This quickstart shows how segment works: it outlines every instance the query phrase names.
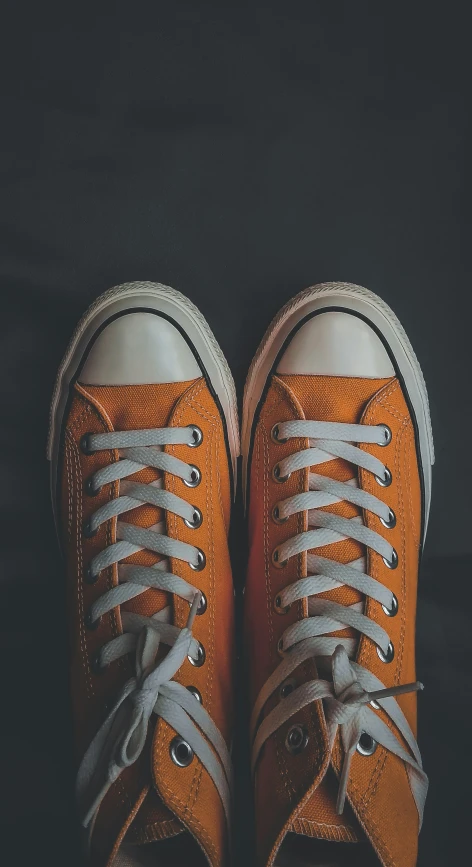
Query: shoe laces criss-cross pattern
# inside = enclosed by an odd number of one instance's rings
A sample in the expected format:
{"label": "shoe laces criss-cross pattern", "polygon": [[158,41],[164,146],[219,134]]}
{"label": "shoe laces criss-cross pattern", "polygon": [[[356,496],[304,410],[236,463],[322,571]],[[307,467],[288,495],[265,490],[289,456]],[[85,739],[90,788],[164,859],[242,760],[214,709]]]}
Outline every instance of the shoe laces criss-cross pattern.
{"label": "shoe laces criss-cross pattern", "polygon": [[[252,713],[253,746],[252,763],[254,768],[261,750],[268,737],[302,708],[314,701],[323,700],[331,750],[339,727],[341,734],[344,756],[337,800],[337,813],[343,812],[352,757],[364,734],[372,746],[379,743],[406,762],[411,786],[421,823],[428,785],[415,739],[395,696],[422,689],[420,682],[386,688],[378,678],[352,660],[357,650],[357,639],[332,637],[333,632],[349,627],[373,640],[382,661],[393,659],[394,648],[387,631],[364,614],[362,603],[345,606],[328,599],[318,599],[317,595],[346,585],[379,602],[388,616],[395,616],[399,602],[390,590],[365,572],[365,557],[345,564],[309,552],[307,559],[308,575],[284,588],[276,599],[276,606],[283,611],[299,600],[308,598],[309,617],[295,623],[284,632],[278,648],[283,659],[261,690]],[[358,488],[356,477],[343,482],[309,471],[309,492],[281,500],[274,508],[275,520],[280,523],[299,512],[308,511],[308,530],[289,539],[272,552],[273,563],[283,569],[291,557],[351,538],[379,553],[390,570],[398,566],[398,553],[381,535],[365,526],[360,518],[347,519],[320,509],[345,500],[377,515],[386,527],[393,526],[396,516],[384,500]],[[272,429],[272,438],[276,443],[300,437],[309,439],[310,448],[296,452],[274,465],[273,476],[281,483],[294,472],[341,458],[373,474],[379,485],[386,488],[391,482],[391,472],[380,460],[357,447],[354,443],[374,443],[383,447],[390,441],[391,433],[387,425],[373,426],[299,420],[279,423]],[[298,666],[311,657],[316,659],[319,671],[331,672],[331,679],[319,679],[285,691],[284,697],[259,725],[261,712],[269,697],[284,684]],[[385,723],[368,706],[376,701],[393,721],[412,752],[407,751]]]}
{"label": "shoe laces criss-cross pattern", "polygon": [[[135,653],[136,673],[125,685],[85,754],[78,773],[77,786],[79,802],[83,808],[83,825],[92,829],[95,815],[106,793],[125,768],[136,762],[145,745],[150,717],[154,713],[169,723],[183,740],[181,749],[198,756],[211,777],[220,795],[229,824],[230,817],[231,761],[224,739],[208,713],[195,696],[173,679],[186,658],[198,667],[204,659],[204,647],[192,636],[192,626],[196,615],[205,611],[205,598],[198,588],[169,571],[168,557],[184,560],[197,572],[204,566],[205,554],[200,549],[166,535],[164,521],[148,530],[117,520],[117,540],[94,557],[89,566],[89,580],[93,582],[103,569],[118,563],[118,585],[105,593],[92,606],[89,616],[92,625],[115,608],[152,588],[172,593],[190,603],[190,611],[186,627],[181,629],[170,624],[170,607],[165,607],[152,617],[126,612],[121,615],[123,633],[106,644],[97,655],[95,666],[100,669],[131,652]],[[202,479],[199,469],[159,450],[167,444],[199,445],[202,436],[200,428],[189,428],[169,428],[88,435],[84,444],[88,454],[108,449],[119,450],[120,460],[96,472],[90,481],[93,490],[121,479],[121,495],[98,509],[87,523],[85,533],[94,534],[102,524],[144,504],[149,504],[180,516],[189,527],[198,527],[202,519],[201,513],[187,501],[162,488],[162,480],[149,484],[125,481],[127,477],[149,467],[177,476],[191,489]],[[123,560],[144,549],[164,556],[154,567],[120,564]],[[169,647],[167,654],[158,660],[161,644]]]}

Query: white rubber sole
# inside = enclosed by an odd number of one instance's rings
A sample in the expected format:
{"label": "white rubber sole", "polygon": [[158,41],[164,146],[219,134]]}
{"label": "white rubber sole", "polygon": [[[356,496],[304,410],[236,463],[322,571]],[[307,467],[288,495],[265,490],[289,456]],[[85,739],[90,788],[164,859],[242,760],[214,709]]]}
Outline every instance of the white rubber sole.
{"label": "white rubber sole", "polygon": [[224,413],[232,462],[235,490],[237,477],[237,461],[240,449],[237,403],[234,382],[226,360],[207,322],[196,306],[178,291],[161,284],[149,282],[134,282],[120,285],[105,292],[91,305],[78,324],[59,368],[51,402],[47,455],[51,463],[51,484],[54,504],[57,478],[57,468],[63,419],[69,395],[70,384],[74,381],[90,342],[99,328],[111,318],[126,310],[144,308],[160,312],[172,319],[188,337],[206,371]]}
{"label": "white rubber sole", "polygon": [[244,391],[242,429],[243,491],[246,499],[248,460],[254,417],[258,407],[269,375],[278,356],[288,337],[303,319],[316,311],[334,307],[350,310],[370,321],[382,336],[389,349],[405,385],[416,419],[425,490],[425,512],[424,531],[425,535],[430,510],[432,466],[434,462],[434,449],[427,391],[421,368],[406,334],[400,322],[385,302],[371,291],[353,284],[332,282],[315,285],[301,292],[287,303],[272,321],[255,355],[248,374]]}

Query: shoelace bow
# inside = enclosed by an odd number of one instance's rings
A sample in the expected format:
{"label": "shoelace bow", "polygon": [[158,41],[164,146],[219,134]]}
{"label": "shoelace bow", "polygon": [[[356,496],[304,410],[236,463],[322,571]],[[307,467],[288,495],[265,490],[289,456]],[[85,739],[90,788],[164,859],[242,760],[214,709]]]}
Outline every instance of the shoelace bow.
{"label": "shoelace bow", "polygon": [[[253,740],[252,761],[253,773],[264,742],[299,710],[314,701],[323,701],[331,755],[336,733],[339,729],[344,752],[337,801],[337,811],[342,814],[346,796],[352,757],[364,733],[405,762],[421,825],[428,784],[416,741],[405,717],[394,697],[424,688],[419,682],[388,688],[371,673],[350,659],[356,654],[357,640],[352,638],[337,638],[329,634],[350,626],[376,643],[380,658],[388,663],[394,651],[387,632],[363,613],[362,603],[346,606],[328,599],[317,599],[315,595],[347,585],[379,602],[388,617],[396,614],[398,604],[395,596],[381,583],[364,573],[364,557],[347,565],[313,554],[307,554],[308,575],[285,588],[276,599],[276,607],[282,611],[298,600],[309,597],[309,617],[297,622],[285,630],[278,650],[284,658],[261,689],[253,710],[251,721]],[[318,509],[344,500],[376,513],[386,527],[394,526],[395,516],[391,509],[378,498],[358,488],[356,479],[340,482],[323,475],[309,472],[309,491],[278,502],[273,518],[280,522],[300,511],[308,510],[309,529],[283,543],[273,554],[274,564],[283,567],[290,557],[349,538],[355,539],[380,554],[392,569],[398,564],[397,555],[391,545],[379,534],[363,525],[361,518],[348,519]],[[273,428],[272,439],[279,442],[298,437],[309,438],[310,448],[294,453],[274,466],[274,477],[282,482],[294,471],[342,458],[372,473],[382,487],[391,482],[390,472],[381,461],[351,443],[387,445],[392,435],[385,425],[366,426],[301,420],[281,423]],[[319,668],[331,671],[332,682],[326,679],[315,680],[296,687],[289,677],[299,665],[310,658],[315,658]],[[408,752],[393,732],[368,705],[375,701],[388,715],[408,747]],[[260,721],[264,705],[276,690],[280,690],[280,702]]]}
{"label": "shoelace bow", "polygon": [[[205,651],[191,633],[195,617],[204,610],[202,593],[183,579],[169,572],[167,558],[150,568],[125,564],[118,567],[119,585],[102,595],[90,609],[92,623],[119,605],[152,587],[176,594],[191,603],[187,626],[181,629],[170,624],[170,608],[165,608],[150,618],[122,611],[123,634],[107,643],[100,652],[99,665],[104,666],[134,650],[136,673],[123,687],[117,699],[83,757],[77,777],[77,794],[89,840],[99,808],[107,792],[125,768],[135,763],[144,749],[150,720],[153,713],[165,720],[186,743],[200,760],[212,779],[221,799],[229,828],[232,781],[231,760],[224,738],[199,700],[186,688],[173,679],[187,657],[197,663]],[[88,436],[87,447],[88,452],[110,449],[120,449],[120,460],[96,472],[92,480],[95,489],[150,467],[173,473],[194,488],[201,477],[197,468],[157,449],[167,444],[195,445],[195,428],[169,428],[139,431],[115,432]],[[193,546],[165,536],[165,524],[161,523],[149,529],[117,522],[117,541],[98,554],[90,564],[90,574],[97,577],[101,570],[143,549],[185,560],[198,570],[201,566],[203,553]],[[149,484],[120,482],[124,495],[110,501],[93,514],[89,528],[92,533],[105,521],[147,503],[180,515],[191,526],[199,526],[195,519],[198,511],[183,499],[163,489],[160,480]],[[170,646],[167,655],[157,660],[161,643]]]}

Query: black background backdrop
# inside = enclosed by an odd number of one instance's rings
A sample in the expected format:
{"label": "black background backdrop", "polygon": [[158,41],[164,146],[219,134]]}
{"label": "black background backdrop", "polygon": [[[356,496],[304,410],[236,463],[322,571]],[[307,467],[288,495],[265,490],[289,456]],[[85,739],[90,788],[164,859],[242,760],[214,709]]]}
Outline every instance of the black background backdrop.
{"label": "black background backdrop", "polygon": [[[470,144],[468,4],[332,2],[171,2],[98,4],[95,8],[73,4],[2,4],[0,169],[2,174],[0,210],[1,590],[0,794],[1,848],[9,865],[76,865],[62,572],[50,512],[45,447],[48,407],[55,372],[76,321],[96,295],[118,282],[147,279],[168,283],[186,293],[206,315],[232,367],[240,394],[250,359],[271,317],[290,296],[316,281],[343,280],[364,284],[381,295],[400,317],[420,359],[429,389],[437,453],[431,521],[422,574],[418,629],[419,675],[427,687],[420,700],[420,744],[432,784],[421,841],[420,867],[453,864],[466,851],[470,820],[471,603],[470,404]],[[251,840],[249,812],[239,809],[237,864],[249,863]],[[237,583],[244,579],[244,558],[239,541],[234,545]],[[245,779],[241,773],[240,804],[246,801]],[[236,763],[242,768],[245,748],[240,745]]]}

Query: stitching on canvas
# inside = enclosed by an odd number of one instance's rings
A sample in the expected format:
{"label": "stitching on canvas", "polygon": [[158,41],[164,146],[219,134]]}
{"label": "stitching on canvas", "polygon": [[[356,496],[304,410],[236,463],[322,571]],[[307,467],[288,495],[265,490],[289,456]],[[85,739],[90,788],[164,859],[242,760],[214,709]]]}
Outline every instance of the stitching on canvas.
{"label": "stitching on canvas", "polygon": [[324,839],[335,837],[338,841],[347,842],[357,842],[358,837],[355,833],[354,829],[346,825],[338,825],[315,821],[302,818],[296,818],[292,824],[295,831],[299,826],[305,836],[310,836],[307,831],[317,829],[322,833],[324,832]]}
{"label": "stitching on canvas", "polygon": [[66,437],[71,446],[71,456],[74,462],[74,478],[76,490],[77,509],[76,512],[76,552],[77,574],[77,597],[79,609],[79,637],[87,697],[90,699],[95,693],[88,661],[87,647],[85,631],[83,587],[82,581],[83,571],[83,558],[81,540],[82,504],[82,491],[80,481],[81,476],[79,451],[76,442],[66,428]]}

